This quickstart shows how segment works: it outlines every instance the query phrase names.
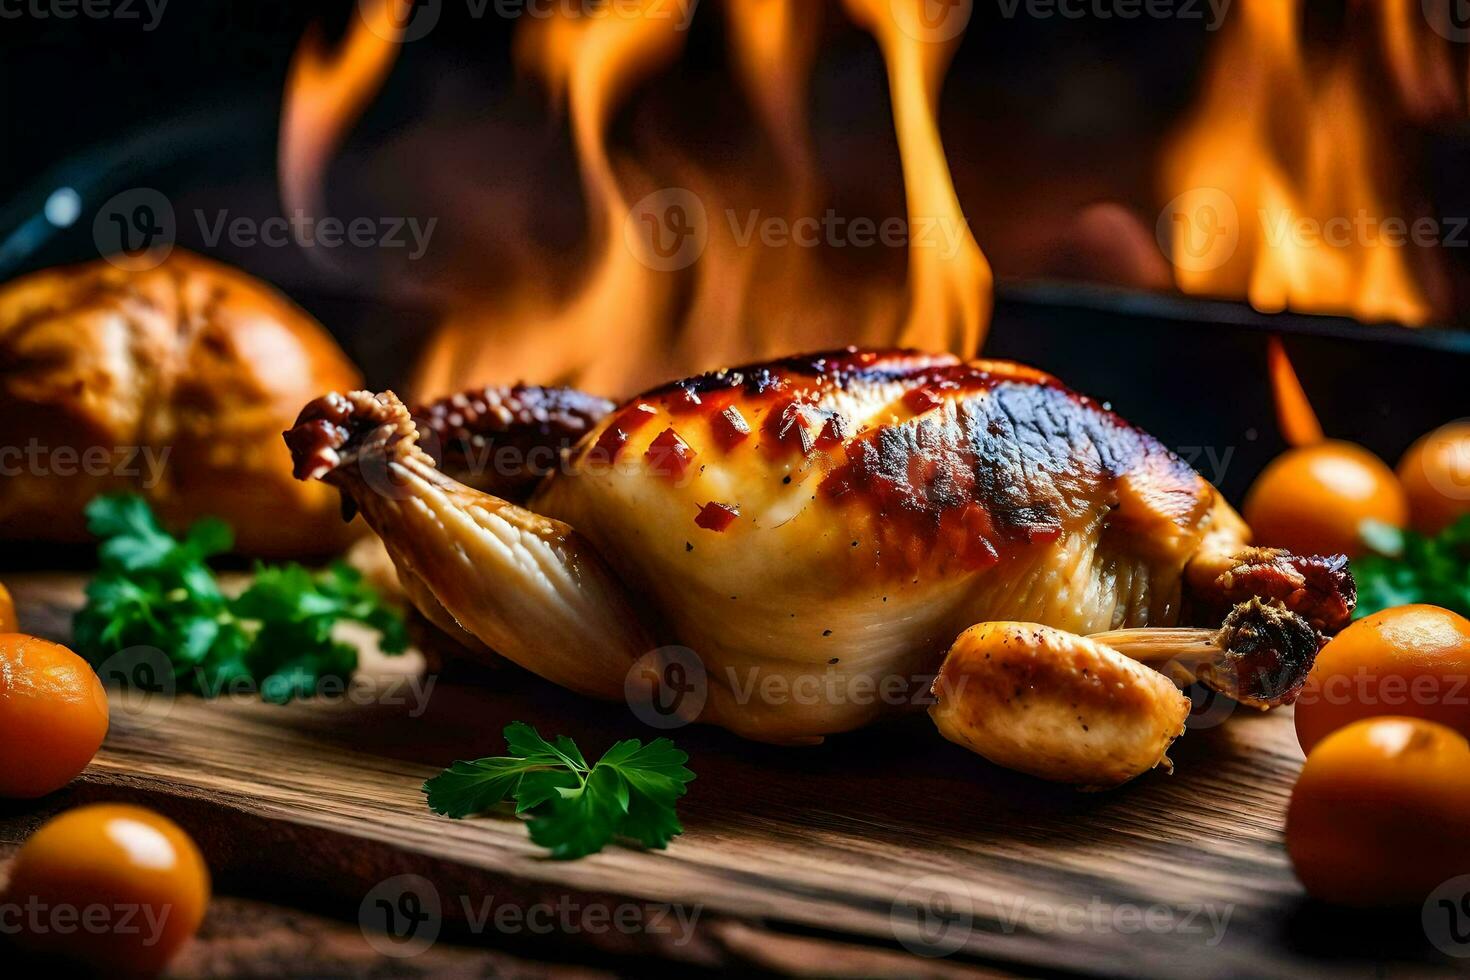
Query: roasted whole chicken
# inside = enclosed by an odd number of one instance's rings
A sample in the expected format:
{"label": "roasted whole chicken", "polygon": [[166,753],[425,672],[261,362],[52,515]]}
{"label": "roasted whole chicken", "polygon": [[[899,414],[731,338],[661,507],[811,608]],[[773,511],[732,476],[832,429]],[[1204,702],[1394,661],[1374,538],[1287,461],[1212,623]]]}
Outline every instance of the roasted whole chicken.
{"label": "roasted whole chicken", "polygon": [[[1189,703],[1150,666],[1188,674],[1251,704],[1291,701],[1323,637],[1346,625],[1355,597],[1345,560],[1250,548],[1246,526],[1208,483],[1153,438],[1042,372],[1018,364],[912,352],[849,350],[714,372],[654,389],[619,406],[551,388],[487,389],[411,412],[393,393],[331,393],[309,404],[287,436],[298,477],[334,484],[380,536],[412,601],[427,618],[462,641],[497,653],[563,686],[603,698],[623,698],[638,664],[695,655],[706,679],[698,718],[766,742],[812,742],[923,702],[952,644],[955,668],[945,673],[993,699],[1001,672],[1020,660],[984,655],[992,643],[1077,669],[1017,675],[1013,688],[1070,708],[1035,736],[1080,750],[1084,762],[1028,770],[1082,784],[1120,782],[1116,766],[1088,774],[1086,759],[1109,757],[1112,725],[1087,726],[1087,710],[1132,710],[1116,698],[1142,698],[1138,722],[1160,730],[1121,779],[1161,762]],[[965,685],[940,681],[935,714],[947,736],[1024,770],[1028,738],[1001,751],[964,719]],[[541,467],[528,476],[505,446],[544,447]],[[1113,662],[1126,684],[1093,667]],[[999,624],[982,637],[964,632],[978,624]]]}

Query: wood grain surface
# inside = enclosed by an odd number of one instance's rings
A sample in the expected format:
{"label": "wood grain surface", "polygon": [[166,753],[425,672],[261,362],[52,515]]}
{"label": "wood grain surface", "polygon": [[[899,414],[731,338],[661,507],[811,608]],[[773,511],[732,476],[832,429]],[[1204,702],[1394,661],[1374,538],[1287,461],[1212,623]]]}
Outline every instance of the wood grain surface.
{"label": "wood grain surface", "polygon": [[[137,798],[170,814],[200,839],[222,891],[378,922],[387,907],[423,922],[423,932],[381,956],[410,973],[426,964],[403,954],[430,931],[443,943],[488,945],[514,954],[623,969],[750,970],[811,975],[885,976],[1067,973],[1161,977],[1361,977],[1453,975],[1457,963],[1434,952],[1413,915],[1348,914],[1307,902],[1292,875],[1280,840],[1286,803],[1301,760],[1288,713],[1212,710],[1175,746],[1176,774],[1155,773],[1108,794],[1082,794],[1003,771],[941,739],[921,716],[797,749],[756,745],[698,726],[672,732],[698,776],[679,809],[687,832],[662,853],[617,847],[577,862],[548,861],[509,814],[454,822],[429,813],[419,790],[423,780],[454,759],[500,753],[503,725],[518,719],[575,739],[590,756],[620,737],[653,735],[622,705],[592,703],[514,669],[450,667],[421,675],[423,660],[407,659],[366,659],[363,686],[345,697],[278,707],[251,699],[114,695],[112,728],[103,750],[65,800]],[[83,579],[72,573],[8,575],[26,631],[65,640]]]}

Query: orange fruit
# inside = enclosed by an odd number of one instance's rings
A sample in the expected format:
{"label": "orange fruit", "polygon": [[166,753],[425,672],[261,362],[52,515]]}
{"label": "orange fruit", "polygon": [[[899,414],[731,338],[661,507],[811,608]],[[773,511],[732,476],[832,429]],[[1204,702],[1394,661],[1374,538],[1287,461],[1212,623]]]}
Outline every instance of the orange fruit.
{"label": "orange fruit", "polygon": [[1257,544],[1287,549],[1302,554],[1346,554],[1353,558],[1364,551],[1359,531],[1363,521],[1372,520],[1403,528],[1408,518],[1408,503],[1398,479],[1385,463],[1362,447],[1352,443],[1330,440],[1289,450],[1272,461],[1258,477],[1246,496],[1243,513]]}
{"label": "orange fruit", "polygon": [[1444,881],[1470,872],[1470,835],[1464,832],[1470,820],[1470,742],[1456,731],[1422,719],[1390,716],[1361,720],[1329,735],[1308,757],[1292,794],[1286,824],[1286,845],[1297,876],[1310,894],[1328,902],[1364,907],[1420,904]]}
{"label": "orange fruit", "polygon": [[108,730],[109,714],[106,692],[91,667],[79,656],[60,644],[17,633],[0,634],[0,796],[30,798],[44,795],[63,787],[82,771],[97,752]]}
{"label": "orange fruit", "polygon": [[1460,421],[1440,427],[1417,440],[1405,453],[1398,464],[1397,473],[1407,495],[1413,528],[1431,536],[1470,512],[1470,421]]}
{"label": "orange fruit", "polygon": [[1,582],[0,585],[0,634],[18,631],[18,621],[13,600],[9,592]]}
{"label": "orange fruit", "polygon": [[129,975],[147,975],[159,972],[180,947],[194,935],[204,915],[210,896],[210,879],[206,865],[194,841],[173,822],[149,810],[129,805],[98,804],[67,811],[42,826],[17,851],[4,901],[22,911],[13,924],[17,944],[31,953],[64,959],[92,969]]}
{"label": "orange fruit", "polygon": [[1359,719],[1382,715],[1417,717],[1437,722],[1470,737],[1470,620],[1441,607],[1417,604],[1383,610],[1351,624],[1321,649],[1295,707],[1295,728],[1303,751],[1309,753],[1327,735]]}

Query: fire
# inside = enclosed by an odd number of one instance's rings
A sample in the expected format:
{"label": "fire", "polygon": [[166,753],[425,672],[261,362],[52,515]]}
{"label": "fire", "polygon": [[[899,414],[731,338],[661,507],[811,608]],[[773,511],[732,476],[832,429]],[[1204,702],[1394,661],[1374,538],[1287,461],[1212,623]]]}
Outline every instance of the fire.
{"label": "fire", "polygon": [[1383,57],[1394,84],[1395,91],[1411,118],[1422,121],[1458,115],[1463,104],[1448,40],[1439,30],[1423,31],[1426,17],[1451,16],[1448,4],[1436,12],[1419,0],[1379,0],[1372,5],[1379,19],[1378,34],[1381,40]]}
{"label": "fire", "polygon": [[322,187],[325,167],[345,135],[374,97],[395,61],[403,30],[412,14],[415,0],[371,0],[357,5],[358,15],[351,20],[346,35],[335,52],[330,52],[317,26],[310,27],[295,52],[288,71],[278,149],[278,165],[283,205],[289,214],[299,209],[309,215],[322,214]]}
{"label": "fire", "polygon": [[1293,366],[1279,338],[1272,336],[1268,344],[1268,361],[1279,428],[1283,437],[1290,446],[1303,447],[1324,441],[1324,434],[1317,416],[1301,384]]}
{"label": "fire", "polygon": [[803,185],[795,190],[792,197],[807,202],[812,191],[808,185],[815,177],[814,152],[810,143],[806,107],[809,77],[816,55],[821,8],[817,4],[775,0],[725,0],[727,28],[732,36],[732,56],[740,78],[780,155],[786,174]]}
{"label": "fire", "polygon": [[[949,38],[922,19],[934,8],[932,0],[843,0],[850,15],[873,33],[880,45],[887,68],[896,130],[903,164],[911,235],[909,309],[900,335],[904,344],[931,350],[952,349],[967,352],[979,349],[990,313],[992,273],[965,220],[946,161],[938,127],[937,104],[945,72],[959,38]],[[917,243],[923,226],[960,235],[960,245],[953,254]],[[951,11],[959,5],[946,3],[943,7]]]}
{"label": "fire", "polygon": [[509,295],[465,295],[429,345],[412,387],[421,398],[491,381],[561,382],[616,396],[666,378],[737,362],[844,344],[909,344],[974,354],[982,342],[990,311],[991,273],[960,208],[940,141],[936,100],[958,33],[937,41],[894,19],[903,4],[847,2],[848,13],[876,37],[887,70],[906,192],[906,211],[907,282],[857,267],[849,241],[852,216],[831,216],[807,117],[807,93],[823,27],[824,6],[808,0],[724,0],[730,63],[758,130],[749,149],[732,137],[724,160],[697,162],[672,130],[641,134],[648,151],[635,155],[610,146],[610,125],[642,81],[677,60],[685,38],[666,0],[649,0],[605,17],[583,17],[564,4],[555,16],[519,25],[516,48],[518,67],[542,81],[554,103],[566,107],[586,200],[586,271],[571,291],[547,285],[545,276],[526,276]]}
{"label": "fire", "polygon": [[[1393,240],[1387,220],[1411,222],[1382,189],[1390,185],[1381,95],[1352,32],[1321,65],[1310,64],[1301,39],[1302,0],[1241,0],[1219,38],[1198,104],[1166,153],[1162,181],[1172,201],[1172,247],[1177,285],[1187,293],[1247,297],[1255,308],[1273,313],[1284,309],[1351,315],[1366,320],[1421,325],[1432,317],[1432,306],[1410,266],[1407,243]],[[1349,5],[1349,29],[1374,30],[1401,92],[1419,93],[1421,113],[1444,97],[1448,63],[1426,55],[1443,47],[1423,43],[1408,0]],[[1379,21],[1364,28],[1375,10]]]}

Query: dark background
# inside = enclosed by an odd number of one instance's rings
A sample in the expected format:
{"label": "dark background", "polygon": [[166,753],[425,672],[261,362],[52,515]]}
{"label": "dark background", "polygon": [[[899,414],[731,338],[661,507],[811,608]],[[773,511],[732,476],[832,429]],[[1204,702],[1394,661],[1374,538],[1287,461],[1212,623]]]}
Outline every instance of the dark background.
{"label": "dark background", "polygon": [[[319,22],[335,37],[355,5],[350,2],[287,3],[282,0],[226,3],[170,0],[154,31],[143,30],[148,14],[141,0],[131,0],[139,19],[0,19],[0,72],[4,93],[0,180],[12,188],[92,146],[172,123],[194,113],[215,113],[249,107],[269,115],[278,111],[290,55],[309,24]],[[981,0],[945,86],[945,123],[960,127],[973,118],[1026,119],[1066,140],[1134,139],[1154,137],[1191,98],[1194,77],[1208,34],[1201,22],[1146,20],[1124,21],[1006,18],[998,0]],[[491,13],[474,19],[464,0],[445,0],[438,25],[426,38],[404,45],[391,77],[355,133],[357,139],[404,122],[431,109],[426,101],[445,76],[482,80],[487,96],[515,85],[508,48],[514,24]],[[866,96],[887,90],[872,40],[849,26],[835,4],[827,4],[824,62],[843,65],[840,86],[815,93],[823,112],[838,119],[855,110],[886,125],[886,97],[870,103]],[[717,75],[725,71],[719,0],[701,0],[686,55],[674,71],[683,76]],[[272,132],[238,134],[243,143],[275,139]]]}
{"label": "dark background", "polygon": [[[1391,461],[1424,430],[1470,413],[1470,334],[1370,328],[1326,317],[1260,316],[1243,306],[1044,284],[996,244],[1000,229],[1103,199],[1122,200],[1152,222],[1159,143],[1191,101],[1212,35],[1201,21],[1006,18],[999,0],[979,1],[944,88],[941,122],[961,201],[1003,283],[987,353],[1034,362],[1103,399],[1186,454],[1205,452],[1229,463],[1213,472],[1209,456],[1195,464],[1237,500],[1263,463],[1280,450],[1264,367],[1265,338],[1282,333],[1330,435],[1361,441]],[[3,275],[97,255],[87,227],[93,209],[118,189],[156,185],[182,205],[200,193],[262,216],[279,212],[275,167],[277,128],[288,62],[308,24],[338,35],[354,4],[170,0],[155,31],[143,31],[147,9],[134,2],[137,19],[1,20],[0,241],[36,213],[52,189],[65,183],[83,192],[82,217],[75,228],[25,252]],[[382,173],[382,148],[427,122],[443,130],[431,150],[388,160],[393,179],[366,185],[373,195],[390,195],[448,173],[491,189],[537,183],[568,225],[550,221],[536,233],[577,243],[581,210],[565,121],[549,111],[543,93],[512,70],[510,20],[471,17],[463,0],[445,0],[438,25],[426,38],[404,45],[386,83],[331,164],[331,194],[362,193],[358,173]],[[810,105],[819,166],[835,175],[856,166],[885,213],[902,214],[902,189],[882,63],[873,42],[830,3]],[[257,249],[217,255],[275,283],[324,322],[376,385],[398,385],[439,314],[410,295],[381,289],[394,277],[371,273],[340,279],[297,257]],[[660,98],[692,155],[718,158],[742,109],[727,68],[718,0],[703,0],[681,61],[643,88],[620,115],[612,138],[626,139],[638,106]],[[1418,189],[1440,215],[1470,214],[1470,153],[1463,123],[1406,139],[1398,149],[1417,162]],[[1307,33],[1317,44],[1332,44],[1342,4],[1311,3]],[[452,237],[462,216],[449,209],[437,234]],[[179,244],[201,250],[181,224]]]}

